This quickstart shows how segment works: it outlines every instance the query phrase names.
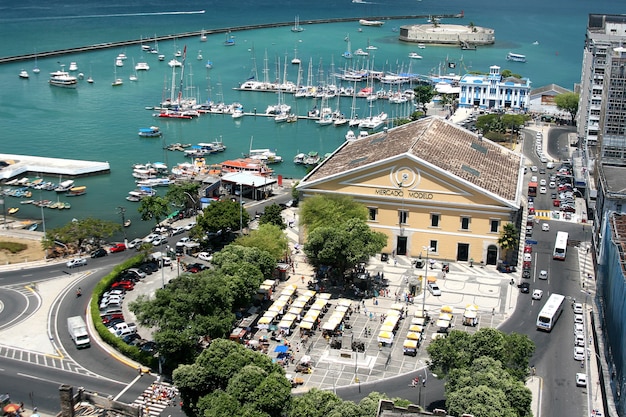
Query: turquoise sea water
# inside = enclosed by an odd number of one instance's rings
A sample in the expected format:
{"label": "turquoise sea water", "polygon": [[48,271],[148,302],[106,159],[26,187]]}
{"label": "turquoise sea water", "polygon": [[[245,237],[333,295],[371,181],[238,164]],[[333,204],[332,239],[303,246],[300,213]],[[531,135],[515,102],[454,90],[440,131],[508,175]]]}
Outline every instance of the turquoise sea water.
{"label": "turquoise sea water", "polygon": [[[195,94],[202,101],[241,102],[247,111],[262,110],[278,101],[275,94],[240,92],[231,89],[249,77],[256,63],[259,78],[297,80],[297,66],[283,63],[292,60],[295,48],[303,63],[304,82],[311,60],[314,80],[346,66],[344,37],[350,36],[353,51],[370,43],[378,47],[371,59],[376,70],[409,71],[429,74],[448,61],[458,63],[457,70],[487,71],[490,65],[500,65],[530,78],[535,88],[552,82],[571,89],[579,79],[587,13],[619,13],[618,2],[603,0],[593,2],[558,0],[549,3],[535,0],[513,4],[491,1],[391,1],[355,3],[345,0],[328,5],[296,0],[281,2],[263,0],[238,2],[236,10],[230,2],[190,0],[179,6],[167,1],[88,2],[51,0],[45,3],[29,0],[0,9],[1,57],[143,37],[270,22],[290,22],[298,14],[305,31],[295,34],[285,27],[233,33],[237,44],[233,47],[223,47],[224,35],[210,35],[205,43],[197,37],[158,43],[159,50],[166,55],[166,62],[158,62],[155,55],[143,54],[138,46],[77,54],[37,60],[42,73],[32,74],[33,61],[0,65],[0,100],[1,152],[104,161],[111,163],[111,173],[77,180],[89,189],[85,196],[71,199],[71,211],[46,210],[46,227],[56,227],[75,217],[93,216],[118,221],[117,207],[123,206],[133,222],[130,234],[143,233],[150,225],[141,222],[133,204],[124,199],[134,185],[131,164],[164,161],[171,166],[184,160],[182,153],[164,152],[161,144],[209,142],[221,138],[229,150],[207,159],[213,163],[239,156],[250,147],[275,149],[286,160],[274,170],[286,177],[302,177],[306,171],[290,162],[297,152],[332,152],[343,140],[347,128],[320,127],[311,121],[277,125],[272,119],[248,117],[235,121],[229,116],[205,115],[191,121],[157,119],[144,107],[157,105],[171,84],[172,69],[166,65],[176,49],[188,48],[184,81],[185,95]],[[451,19],[441,23],[473,24],[495,28],[497,44],[470,52],[450,47],[429,47],[419,51],[423,60],[409,62],[408,55],[416,46],[399,42],[393,28],[425,21],[387,21],[383,27],[361,27],[355,22],[307,26],[307,20],[337,17],[359,17],[458,13],[463,9],[465,19]],[[49,87],[47,74],[74,60],[80,71],[96,80],[91,86],[83,80],[75,91]],[[138,128],[157,124],[164,132],[164,139],[139,139]],[[124,86],[112,88],[115,56],[123,51],[128,57],[123,68],[117,68],[116,75],[124,79]],[[284,98],[302,116],[316,104],[313,100]],[[140,73],[138,82],[128,81],[134,62],[146,60],[152,69]],[[395,117],[410,109],[375,102],[373,112],[383,109]],[[505,58],[508,51],[526,54],[529,61],[524,64],[507,62]],[[22,205],[19,215],[40,218],[40,209]],[[340,105],[345,114],[350,114],[351,99],[342,99]],[[21,68],[32,72],[28,81],[17,78]],[[364,101],[357,104],[359,114],[367,114],[369,109]],[[203,66],[208,58],[215,64],[210,71]],[[45,191],[41,198],[57,198]],[[195,59],[200,49],[205,60]]]}

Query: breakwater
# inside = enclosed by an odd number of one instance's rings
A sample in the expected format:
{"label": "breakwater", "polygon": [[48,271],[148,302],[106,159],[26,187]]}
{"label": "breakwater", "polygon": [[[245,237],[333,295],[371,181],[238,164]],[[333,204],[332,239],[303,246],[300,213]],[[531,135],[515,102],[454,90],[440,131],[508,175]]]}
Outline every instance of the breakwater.
{"label": "breakwater", "polygon": [[[294,25],[293,21],[287,22],[249,25],[193,31],[175,34],[163,35],[145,38],[121,41],[101,43],[78,47],[18,55],[4,57],[0,57],[0,64],[20,61],[31,60],[37,57],[40,58],[58,56],[127,46],[134,45],[187,38],[205,35],[232,33],[243,31],[268,28],[287,27]],[[426,15],[377,16],[365,17],[334,18],[300,21],[300,26],[335,23],[350,22],[357,22],[362,19],[386,21],[397,20],[440,18],[463,18],[463,13],[458,14]]]}

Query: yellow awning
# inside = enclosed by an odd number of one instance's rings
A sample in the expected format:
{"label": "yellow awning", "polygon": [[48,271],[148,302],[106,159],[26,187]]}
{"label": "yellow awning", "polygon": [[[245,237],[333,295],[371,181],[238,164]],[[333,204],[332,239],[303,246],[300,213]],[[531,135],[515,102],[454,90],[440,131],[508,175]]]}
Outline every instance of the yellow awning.
{"label": "yellow awning", "polygon": [[453,317],[452,314],[446,313],[441,313],[439,316],[439,320],[442,320],[451,321]]}
{"label": "yellow awning", "polygon": [[414,324],[410,326],[409,329],[410,332],[416,332],[421,333],[423,329],[422,330],[422,326]]}
{"label": "yellow awning", "polygon": [[300,328],[307,329],[312,329],[314,323],[309,321],[302,321],[299,325]]}
{"label": "yellow awning", "polygon": [[441,312],[444,313],[452,313],[453,309],[451,306],[446,306],[448,305],[441,307]]}
{"label": "yellow awning", "polygon": [[390,332],[386,331],[380,331],[378,335],[379,338],[387,339],[391,339],[393,336],[394,335]]}
{"label": "yellow awning", "polygon": [[465,309],[467,310],[471,310],[476,311],[478,310],[478,306],[474,304],[470,304],[468,305],[467,305]]}
{"label": "yellow awning", "polygon": [[421,336],[421,334],[416,332],[409,332],[407,335],[407,339],[412,340],[420,340]]}
{"label": "yellow awning", "polygon": [[408,340],[408,339],[404,341],[403,347],[405,348],[416,349],[417,347],[417,341],[415,340]]}
{"label": "yellow awning", "polygon": [[386,325],[382,325],[380,330],[383,331],[389,332],[393,332],[394,328],[394,326]]}

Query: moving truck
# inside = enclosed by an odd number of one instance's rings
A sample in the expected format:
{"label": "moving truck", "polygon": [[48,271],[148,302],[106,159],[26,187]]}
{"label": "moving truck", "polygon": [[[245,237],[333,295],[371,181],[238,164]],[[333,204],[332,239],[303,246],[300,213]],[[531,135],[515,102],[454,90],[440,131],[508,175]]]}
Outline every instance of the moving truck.
{"label": "moving truck", "polygon": [[89,335],[87,331],[87,327],[82,317],[78,316],[72,316],[74,317],[69,317],[67,321],[68,325],[68,329],[69,333],[77,348],[85,348],[90,347],[90,340]]}

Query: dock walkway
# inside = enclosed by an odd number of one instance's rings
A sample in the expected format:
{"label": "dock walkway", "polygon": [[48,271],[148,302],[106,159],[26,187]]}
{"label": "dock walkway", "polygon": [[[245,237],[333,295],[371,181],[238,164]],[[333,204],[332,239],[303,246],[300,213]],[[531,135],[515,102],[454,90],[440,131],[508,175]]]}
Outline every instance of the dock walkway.
{"label": "dock walkway", "polygon": [[110,172],[110,164],[107,162],[90,161],[67,159],[9,154],[0,154],[0,160],[8,164],[8,165],[0,169],[0,180],[5,180],[29,173],[45,174],[50,175],[62,175],[66,177],[78,177]]}

